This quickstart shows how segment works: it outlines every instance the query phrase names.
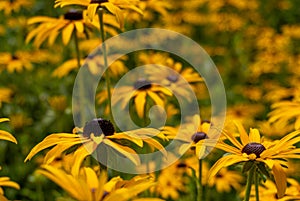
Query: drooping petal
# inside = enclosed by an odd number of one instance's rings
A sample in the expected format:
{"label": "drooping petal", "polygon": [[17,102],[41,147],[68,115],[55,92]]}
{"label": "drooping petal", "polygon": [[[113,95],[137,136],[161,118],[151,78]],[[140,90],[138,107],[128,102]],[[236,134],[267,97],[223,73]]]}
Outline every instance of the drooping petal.
{"label": "drooping petal", "polygon": [[286,174],[285,173],[283,169],[279,163],[275,162],[272,169],[274,177],[277,190],[277,195],[279,199],[283,197],[285,193],[287,186]]}
{"label": "drooping petal", "polygon": [[122,154],[129,159],[136,165],[140,164],[140,160],[138,156],[134,150],[128,147],[120,145],[108,139],[104,139],[103,142],[117,151],[121,154]]}
{"label": "drooping petal", "polygon": [[[74,29],[74,25],[75,24],[71,23],[65,27],[62,32],[62,40],[64,45],[67,45],[70,40],[71,37]],[[76,32],[75,33],[76,35]]]}
{"label": "drooping petal", "polygon": [[0,130],[0,139],[9,141],[14,143],[17,144],[17,140],[16,139],[13,135],[6,131],[2,130]]}
{"label": "drooping petal", "polygon": [[152,138],[145,138],[144,141],[145,142],[150,146],[151,146],[155,147],[158,151],[162,152],[165,157],[167,156],[167,152],[164,147],[165,146],[162,146],[159,142]]}
{"label": "drooping petal", "polygon": [[[81,200],[88,199],[88,194],[83,192],[83,189],[82,189],[80,184],[79,183],[75,178],[70,175],[66,174],[65,172],[61,170],[56,168],[49,165],[43,165],[37,172],[45,176],[52,181],[58,185],[62,188],[74,198],[78,200]],[[86,196],[84,195],[85,193],[86,195]]]}
{"label": "drooping petal", "polygon": [[164,102],[159,95],[151,91],[146,92],[148,93],[148,94],[154,102],[158,105],[162,107],[164,107]]}
{"label": "drooping petal", "polygon": [[138,116],[141,118],[143,118],[145,110],[146,96],[146,92],[142,91],[143,92],[138,93],[135,98],[134,100],[136,109],[137,111]]}
{"label": "drooping petal", "polygon": [[10,121],[9,118],[0,118],[0,123],[8,121]]}
{"label": "drooping petal", "polygon": [[79,171],[82,163],[87,156],[92,154],[96,147],[94,147],[94,142],[92,141],[87,143],[86,143],[82,146],[77,149],[74,153],[73,158],[74,158],[72,167],[71,171],[73,176],[74,175],[76,178],[79,174]]}

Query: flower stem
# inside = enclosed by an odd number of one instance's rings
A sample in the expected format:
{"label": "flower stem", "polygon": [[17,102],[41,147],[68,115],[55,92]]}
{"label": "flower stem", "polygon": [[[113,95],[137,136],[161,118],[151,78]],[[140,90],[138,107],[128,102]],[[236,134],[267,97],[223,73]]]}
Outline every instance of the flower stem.
{"label": "flower stem", "polygon": [[98,17],[99,15],[100,31],[102,43],[102,47],[104,63],[105,74],[106,86],[108,96],[108,100],[109,110],[110,119],[112,123],[115,127],[116,129],[116,125],[115,122],[113,118],[111,100],[111,89],[110,76],[110,72],[108,68],[107,54],[106,47],[105,38],[104,25],[103,18],[104,10],[103,8],[99,8]]}
{"label": "flower stem", "polygon": [[251,189],[253,181],[253,177],[255,173],[256,168],[253,165],[249,171],[247,179],[246,189],[244,201],[249,201],[251,192]]}
{"label": "flower stem", "polygon": [[256,201],[259,201],[259,180],[258,176],[257,171],[255,171],[254,176],[255,190]]}
{"label": "flower stem", "polygon": [[202,163],[203,163],[201,159],[199,159],[198,162],[199,168],[198,166],[199,170],[198,168],[199,174],[198,178],[197,193],[197,201],[202,201],[203,199],[203,193],[202,178],[202,171],[203,167]]}
{"label": "flower stem", "polygon": [[[81,127],[87,121],[86,117],[85,108],[85,102],[84,100],[85,96],[84,85],[84,81],[83,76],[79,76],[79,90],[80,96],[79,101],[79,109],[81,110],[80,115],[80,121]],[[80,60],[79,40],[78,41],[77,31],[78,30],[74,29],[74,34],[73,32],[74,38],[74,39],[76,55],[78,69],[80,69],[81,65]]]}

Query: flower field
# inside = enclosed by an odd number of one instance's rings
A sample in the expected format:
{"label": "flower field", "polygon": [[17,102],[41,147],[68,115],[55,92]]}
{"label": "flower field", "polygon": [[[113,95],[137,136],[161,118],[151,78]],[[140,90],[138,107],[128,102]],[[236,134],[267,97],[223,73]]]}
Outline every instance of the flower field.
{"label": "flower field", "polygon": [[65,201],[227,201],[300,200],[300,47],[300,8],[297,0],[213,0],[32,0],[0,0],[0,200]]}

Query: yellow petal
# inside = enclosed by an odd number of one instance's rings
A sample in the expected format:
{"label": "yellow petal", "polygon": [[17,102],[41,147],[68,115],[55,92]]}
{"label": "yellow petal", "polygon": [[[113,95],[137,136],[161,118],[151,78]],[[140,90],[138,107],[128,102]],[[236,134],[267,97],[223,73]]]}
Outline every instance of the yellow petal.
{"label": "yellow petal", "polygon": [[75,179],[75,178],[61,170],[56,168],[49,165],[43,165],[42,168],[37,171],[37,173],[39,173],[45,176],[52,181],[58,185],[62,188],[74,198],[78,200],[92,200],[87,198],[90,194],[84,189],[83,189],[79,183],[79,181]]}
{"label": "yellow petal", "polygon": [[97,189],[99,186],[98,179],[97,175],[93,169],[89,167],[84,167],[83,169],[84,171],[86,182],[90,190],[91,189]]}
{"label": "yellow petal", "polygon": [[[70,40],[71,37],[74,29],[74,25],[75,24],[71,23],[65,27],[62,32],[62,40],[64,45],[67,45]],[[76,35],[76,32],[75,33]]]}
{"label": "yellow petal", "polygon": [[117,151],[122,154],[129,159],[136,165],[138,165],[140,162],[140,160],[138,156],[135,151],[128,147],[120,145],[108,139],[103,139],[104,143],[108,145]]}
{"label": "yellow petal", "polygon": [[113,4],[109,2],[104,3],[102,5],[106,7],[108,11],[109,10],[114,16],[115,14],[116,18],[120,25],[120,28],[123,28],[124,24],[124,16],[120,8],[119,8]]}
{"label": "yellow petal", "polygon": [[74,175],[76,178],[79,174],[79,171],[82,163],[85,158],[89,155],[91,155],[94,150],[95,149],[93,145],[94,144],[91,140],[91,142],[86,143],[82,146],[77,149],[74,153],[73,157],[74,157],[72,168],[71,171],[73,176]]}
{"label": "yellow petal", "polygon": [[167,151],[165,149],[159,142],[152,138],[145,138],[144,141],[145,142],[149,144],[151,146],[155,147],[158,151],[162,152],[165,157],[167,156]]}
{"label": "yellow petal", "polygon": [[240,162],[247,161],[249,160],[241,156],[235,155],[226,155],[218,160],[211,168],[208,174],[208,180],[212,179],[219,171],[221,169],[224,167],[226,167],[234,164]]}
{"label": "yellow petal", "polygon": [[3,122],[10,121],[9,118],[0,118],[0,123]]}
{"label": "yellow petal", "polygon": [[83,33],[84,31],[84,27],[83,22],[79,21],[75,21],[75,25],[76,29],[79,33]]}
{"label": "yellow petal", "polygon": [[17,141],[13,135],[6,131],[2,130],[0,130],[0,139],[9,141],[14,143],[17,144]]}
{"label": "yellow petal", "polygon": [[155,93],[151,92],[153,91],[149,91],[147,92],[148,94],[151,98],[156,104],[161,106],[164,107],[164,102],[161,98],[160,96]]}
{"label": "yellow petal", "polygon": [[[31,160],[32,157],[42,150],[53,146],[60,143],[67,142],[74,142],[81,143],[79,136],[80,135],[74,134],[52,134],[48,136],[43,140],[43,141],[39,143],[34,147],[32,149],[25,159],[24,162],[28,161],[26,160]],[[65,138],[67,139],[64,139]]]}
{"label": "yellow petal", "polygon": [[118,133],[111,136],[106,137],[109,139],[126,139],[132,142],[141,147],[143,146],[143,141],[138,137],[140,136],[133,134],[135,133],[126,132],[122,133]]}
{"label": "yellow petal", "polygon": [[195,153],[198,159],[202,159],[205,153],[206,148],[207,147],[202,144],[204,143],[197,143],[195,151]]}
{"label": "yellow petal", "polygon": [[244,146],[249,143],[249,138],[247,133],[244,128],[240,122],[234,121],[235,124],[238,129],[238,133],[239,131],[241,141]]}
{"label": "yellow petal", "polygon": [[89,4],[88,8],[87,9],[87,14],[90,21],[93,21],[95,15],[97,11],[98,6],[100,5],[98,4]]}
{"label": "yellow petal", "polygon": [[251,127],[249,135],[249,141],[252,142],[261,143],[260,134],[258,130],[256,129],[252,129]]}
{"label": "yellow petal", "polygon": [[283,197],[285,193],[287,185],[286,175],[283,169],[279,163],[275,162],[272,169],[274,177],[277,190],[277,195],[279,199]]}
{"label": "yellow petal", "polygon": [[146,99],[146,92],[142,91],[138,93],[137,94],[134,100],[136,109],[137,111],[138,116],[141,118],[143,118],[144,114]]}

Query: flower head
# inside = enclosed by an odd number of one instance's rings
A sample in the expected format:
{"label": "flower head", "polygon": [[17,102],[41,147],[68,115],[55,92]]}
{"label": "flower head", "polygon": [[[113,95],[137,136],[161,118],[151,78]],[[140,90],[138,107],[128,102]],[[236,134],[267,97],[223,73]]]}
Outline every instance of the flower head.
{"label": "flower head", "polygon": [[121,107],[124,109],[131,99],[133,99],[134,103],[137,113],[140,118],[143,118],[145,113],[145,108],[147,100],[147,96],[148,97],[153,100],[156,104],[161,106],[164,107],[164,97],[165,95],[170,96],[172,96],[172,93],[167,89],[161,86],[157,85],[153,83],[147,79],[143,78],[140,78],[135,81],[131,86],[123,86],[114,89],[114,94],[118,94],[112,99],[112,104],[114,105],[119,102],[121,102]]}
{"label": "flower head", "polygon": [[116,18],[119,23],[121,28],[123,27],[124,23],[124,15],[122,9],[128,9],[139,13],[142,14],[142,11],[135,5],[140,1],[136,0],[56,0],[55,3],[55,7],[62,7],[70,5],[77,5],[87,7],[87,14],[88,18],[92,21],[94,18],[97,12],[98,8],[105,8],[111,13],[116,16]]}
{"label": "flower head", "polygon": [[210,170],[209,175],[209,179],[213,176],[223,167],[231,166],[231,165],[242,162],[244,163],[244,170],[247,171],[254,165],[267,176],[269,176],[268,169],[272,170],[278,191],[278,196],[282,197],[285,191],[286,187],[286,178],[285,173],[282,167],[286,167],[287,165],[286,159],[295,158],[300,158],[300,149],[293,145],[300,141],[300,131],[296,131],[289,134],[277,141],[271,142],[262,139],[258,130],[256,129],[250,129],[249,136],[243,127],[240,123],[236,122],[236,126],[238,130],[238,135],[240,142],[234,134],[224,132],[224,134],[231,144],[227,143],[226,140],[217,143],[216,147],[225,151],[229,153],[229,154],[223,157],[216,162]]}
{"label": "flower head", "polygon": [[79,201],[112,201],[114,200],[125,201],[135,197],[140,193],[146,190],[156,184],[147,176],[137,176],[129,180],[124,180],[119,177],[115,177],[108,181],[107,174],[104,172],[100,172],[90,167],[84,167],[80,168],[79,175],[75,175],[58,168],[48,165],[42,165],[38,172],[46,177],[51,180],[58,185],[73,198]]}

